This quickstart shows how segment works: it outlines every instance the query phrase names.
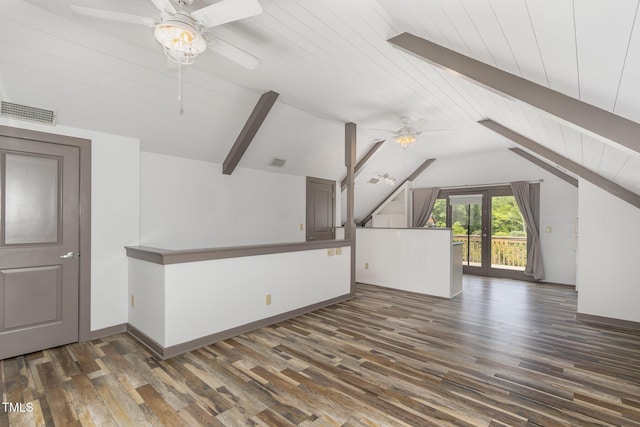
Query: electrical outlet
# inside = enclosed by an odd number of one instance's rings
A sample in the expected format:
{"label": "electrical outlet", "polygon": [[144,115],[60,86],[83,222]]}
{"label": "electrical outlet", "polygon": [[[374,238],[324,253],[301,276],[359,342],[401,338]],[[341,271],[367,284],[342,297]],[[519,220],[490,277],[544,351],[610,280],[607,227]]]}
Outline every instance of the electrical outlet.
{"label": "electrical outlet", "polygon": [[334,256],[335,254],[335,250],[334,248],[331,248],[327,249],[327,252],[328,256]]}
{"label": "electrical outlet", "polygon": [[133,293],[131,296],[131,307],[134,308],[135,306],[135,299]]}
{"label": "electrical outlet", "polygon": [[338,255],[342,255],[342,249],[343,248],[339,247],[335,249],[335,254]]}
{"label": "electrical outlet", "polygon": [[267,305],[271,305],[272,299],[272,298],[271,294],[267,294],[265,298],[265,304]]}
{"label": "electrical outlet", "polygon": [[366,261],[364,266],[365,270],[368,270],[369,268],[369,263],[367,262]]}
{"label": "electrical outlet", "polygon": [[304,227],[302,223],[300,224],[299,225],[299,230],[302,231],[304,230]]}

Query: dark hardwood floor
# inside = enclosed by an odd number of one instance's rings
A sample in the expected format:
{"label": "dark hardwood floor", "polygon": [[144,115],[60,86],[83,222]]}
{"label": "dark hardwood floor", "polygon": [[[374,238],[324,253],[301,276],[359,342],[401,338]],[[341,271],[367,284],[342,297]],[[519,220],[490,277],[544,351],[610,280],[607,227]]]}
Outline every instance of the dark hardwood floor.
{"label": "dark hardwood floor", "polygon": [[357,298],[162,362],[157,362],[128,335],[122,334],[90,342],[65,346],[0,362],[0,394],[5,402],[32,404],[33,412],[7,412],[0,406],[0,426],[44,425],[129,426],[158,425],[267,426],[416,426],[449,425],[499,426],[612,425],[640,426],[640,334],[612,328],[599,328],[575,321],[576,295],[572,288],[466,276],[463,295],[447,300],[358,284]]}

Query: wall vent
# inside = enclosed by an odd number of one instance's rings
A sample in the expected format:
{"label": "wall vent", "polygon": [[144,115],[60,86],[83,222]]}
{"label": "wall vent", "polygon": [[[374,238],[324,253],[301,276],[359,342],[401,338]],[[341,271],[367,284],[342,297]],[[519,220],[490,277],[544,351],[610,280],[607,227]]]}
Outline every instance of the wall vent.
{"label": "wall vent", "polygon": [[284,167],[286,160],[277,158],[273,158],[273,159],[269,164],[269,166],[280,168]]}
{"label": "wall vent", "polygon": [[56,121],[56,112],[52,110],[48,110],[40,108],[9,102],[4,100],[0,102],[0,115],[6,117],[51,125],[55,125]]}

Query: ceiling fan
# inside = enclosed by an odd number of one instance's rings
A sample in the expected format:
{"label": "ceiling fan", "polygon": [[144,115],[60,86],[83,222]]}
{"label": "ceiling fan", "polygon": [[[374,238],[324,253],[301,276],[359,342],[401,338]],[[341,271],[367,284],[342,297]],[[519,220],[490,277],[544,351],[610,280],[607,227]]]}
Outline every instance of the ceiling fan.
{"label": "ceiling fan", "polygon": [[437,135],[448,135],[451,130],[424,130],[423,127],[427,124],[427,119],[421,119],[413,120],[408,117],[401,117],[400,119],[403,125],[400,129],[396,130],[382,129],[374,129],[394,134],[395,136],[391,137],[399,144],[401,148],[405,149],[410,145],[416,141],[418,136],[422,134]]}
{"label": "ceiling fan", "polygon": [[253,16],[262,13],[262,8],[258,0],[223,0],[205,7],[190,11],[186,9],[192,4],[194,0],[172,0],[176,3],[177,9],[171,0],[150,0],[160,12],[160,16],[155,18],[86,7],[71,4],[71,9],[78,14],[95,18],[148,26],[154,28],[154,34],[159,43],[163,46],[166,56],[172,61],[182,65],[192,64],[198,55],[208,48],[249,69],[254,69],[261,63],[258,58],[213,34],[204,30],[213,27]]}
{"label": "ceiling fan", "polygon": [[378,174],[367,181],[367,183],[376,184],[380,182],[383,182],[391,186],[394,186],[396,182],[395,178],[390,176],[387,172],[383,174]]}

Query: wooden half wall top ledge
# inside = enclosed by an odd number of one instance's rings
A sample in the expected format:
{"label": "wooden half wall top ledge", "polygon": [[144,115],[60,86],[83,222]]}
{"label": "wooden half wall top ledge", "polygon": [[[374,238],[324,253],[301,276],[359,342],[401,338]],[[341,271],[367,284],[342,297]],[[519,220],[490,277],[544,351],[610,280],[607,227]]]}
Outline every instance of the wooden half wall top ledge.
{"label": "wooden half wall top ledge", "polygon": [[325,240],[321,241],[296,242],[273,244],[238,246],[232,247],[206,248],[177,250],[173,250],[141,246],[129,246],[125,247],[127,256],[129,257],[163,265],[203,261],[243,257],[304,251],[352,246],[352,242],[348,240]]}

